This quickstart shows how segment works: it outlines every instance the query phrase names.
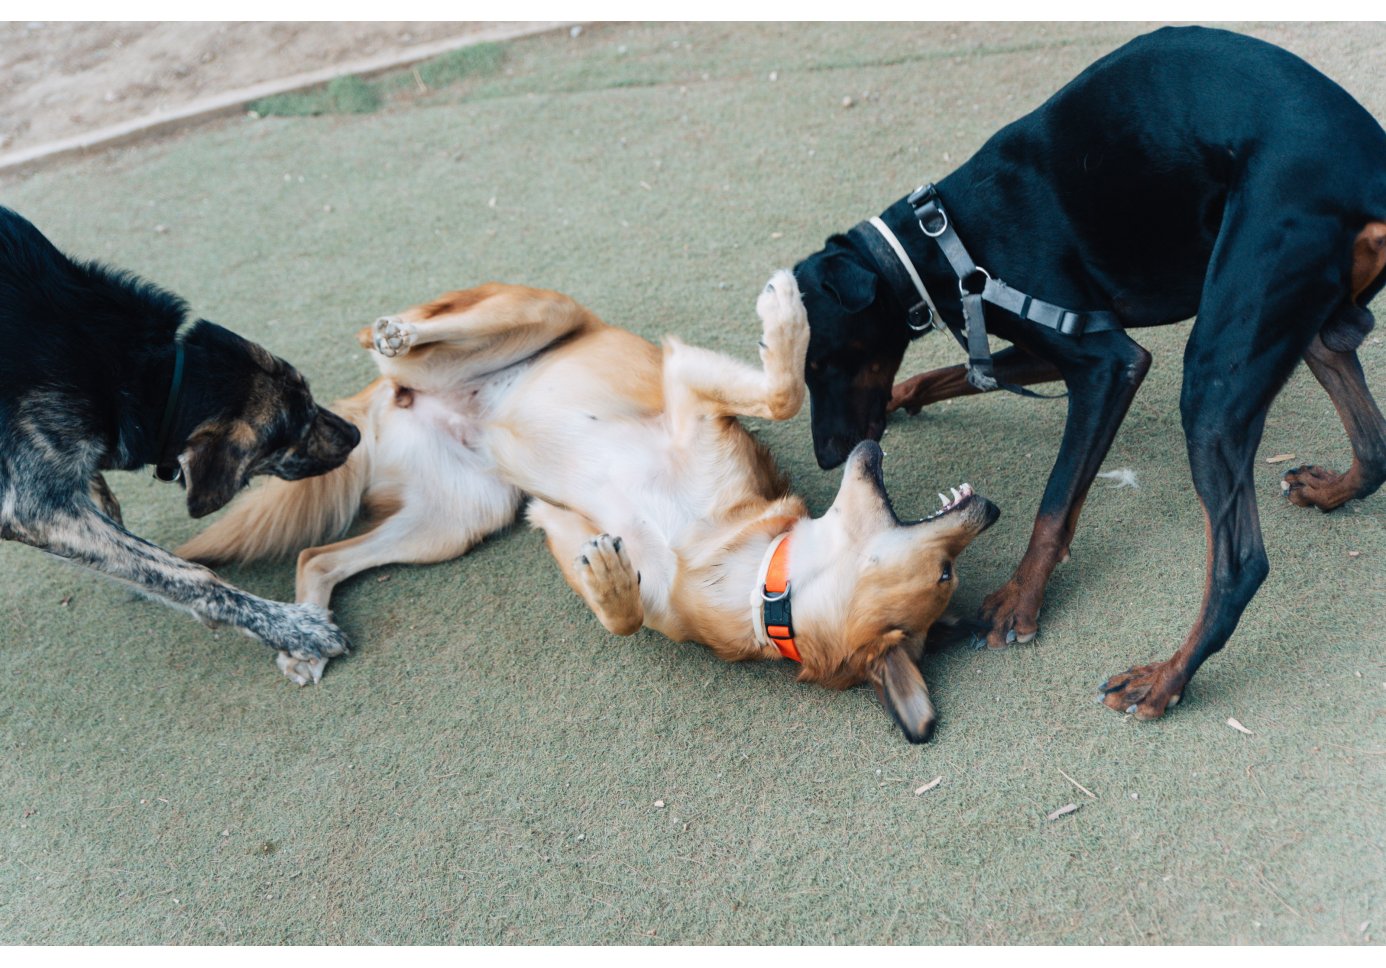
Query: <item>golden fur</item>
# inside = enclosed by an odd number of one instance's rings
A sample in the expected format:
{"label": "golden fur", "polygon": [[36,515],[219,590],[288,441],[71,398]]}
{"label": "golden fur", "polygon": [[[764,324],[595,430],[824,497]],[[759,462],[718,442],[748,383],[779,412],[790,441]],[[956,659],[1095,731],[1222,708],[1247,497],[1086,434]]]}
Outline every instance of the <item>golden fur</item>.
{"label": "golden fur", "polygon": [[[306,482],[271,481],[242,497],[221,520],[179,550],[197,561],[247,560],[289,552],[344,531],[363,508],[374,510],[376,524],[357,537],[300,552],[297,573],[297,600],[327,606],[334,585],[359,571],[393,562],[431,562],[454,557],[513,520],[526,496],[528,521],[541,530],[566,579],[610,631],[625,635],[648,625],[675,640],[697,640],[728,661],[780,658],[753,622],[752,597],[769,543],[791,531],[790,578],[802,678],[839,688],[869,679],[912,740],[927,739],[935,717],[915,662],[927,630],[943,611],[956,584],[951,561],[996,514],[985,498],[965,498],[955,510],[909,525],[896,520],[880,480],[880,448],[863,444],[849,460],[837,498],[823,518],[811,518],[764,448],[736,419],[741,414],[784,421],[802,406],[808,325],[793,275],[780,271],[757,301],[764,328],[761,369],[667,338],[662,349],[627,331],[608,326],[573,300],[555,292],[494,284],[454,293],[376,323],[359,334],[383,376],[335,408],[362,429],[362,443],[339,471]],[[320,664],[297,669],[299,682],[321,675]]]}

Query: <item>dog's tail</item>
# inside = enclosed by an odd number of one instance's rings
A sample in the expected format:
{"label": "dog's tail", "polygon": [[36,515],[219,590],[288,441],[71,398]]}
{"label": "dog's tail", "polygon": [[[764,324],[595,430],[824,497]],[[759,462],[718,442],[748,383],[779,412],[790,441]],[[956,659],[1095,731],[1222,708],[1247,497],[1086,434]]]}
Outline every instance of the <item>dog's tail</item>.
{"label": "dog's tail", "polygon": [[336,403],[330,408],[361,430],[361,441],[344,464],[328,473],[291,482],[270,477],[237,498],[217,521],[174,551],[190,561],[213,564],[285,557],[330,538],[342,536],[361,510],[363,496],[369,487],[376,432],[371,404],[379,387],[387,381],[378,380],[356,395]]}

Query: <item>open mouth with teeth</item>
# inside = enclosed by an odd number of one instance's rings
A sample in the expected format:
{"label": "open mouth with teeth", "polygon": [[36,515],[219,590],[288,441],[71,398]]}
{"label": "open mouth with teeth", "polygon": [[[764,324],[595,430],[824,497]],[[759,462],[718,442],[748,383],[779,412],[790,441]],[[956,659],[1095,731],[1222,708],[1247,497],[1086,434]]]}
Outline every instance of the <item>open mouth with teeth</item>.
{"label": "open mouth with teeth", "polygon": [[965,508],[971,504],[975,495],[971,485],[963,482],[959,487],[950,488],[951,499],[940,492],[938,496],[941,503],[940,509],[922,519],[926,521],[935,520],[948,514]]}

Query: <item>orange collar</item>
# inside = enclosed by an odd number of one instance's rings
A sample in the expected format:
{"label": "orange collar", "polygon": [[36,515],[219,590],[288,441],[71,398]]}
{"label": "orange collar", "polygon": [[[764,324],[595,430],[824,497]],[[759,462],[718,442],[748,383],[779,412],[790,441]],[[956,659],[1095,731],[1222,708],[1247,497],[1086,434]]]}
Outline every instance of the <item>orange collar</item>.
{"label": "orange collar", "polygon": [[783,657],[796,662],[803,662],[795,643],[791,611],[791,600],[788,576],[790,533],[786,532],[775,539],[767,553],[767,559],[757,593],[758,603],[757,624],[764,629],[765,635],[776,647]]}

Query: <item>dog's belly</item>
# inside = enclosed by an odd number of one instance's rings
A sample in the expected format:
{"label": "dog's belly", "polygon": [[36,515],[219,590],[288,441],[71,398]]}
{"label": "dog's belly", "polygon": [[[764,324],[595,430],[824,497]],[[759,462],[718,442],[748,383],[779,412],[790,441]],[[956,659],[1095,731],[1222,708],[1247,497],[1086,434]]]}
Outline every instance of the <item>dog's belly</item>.
{"label": "dog's belly", "polygon": [[523,374],[520,367],[505,370],[481,380],[454,387],[422,389],[397,386],[387,404],[390,410],[385,431],[378,436],[376,486],[406,494],[422,489],[428,493],[420,506],[436,507],[443,514],[475,515],[474,505],[481,495],[494,493],[496,500],[505,501],[513,485],[503,479],[490,449],[490,423],[496,407]]}

